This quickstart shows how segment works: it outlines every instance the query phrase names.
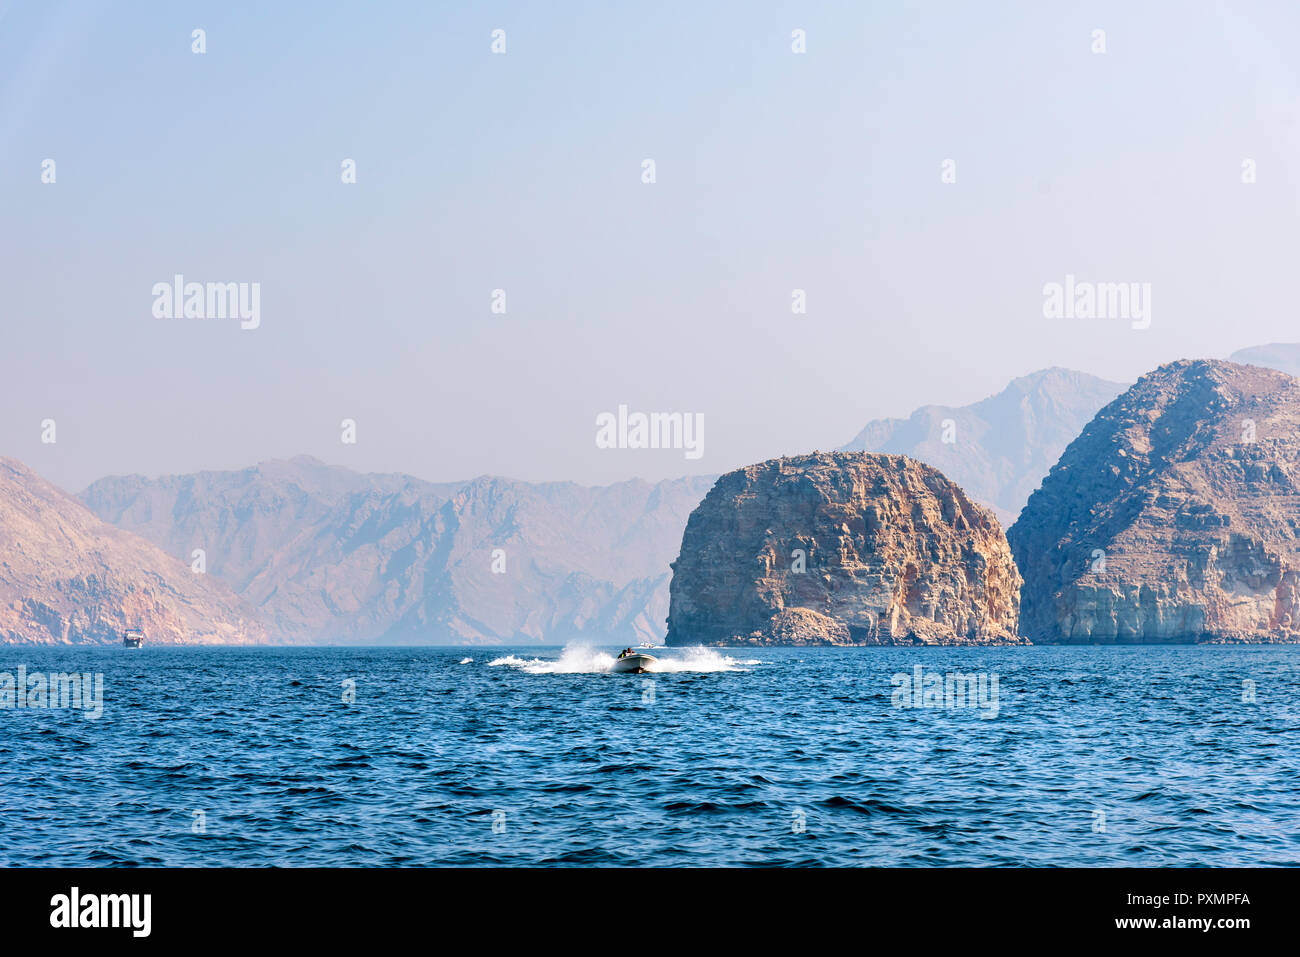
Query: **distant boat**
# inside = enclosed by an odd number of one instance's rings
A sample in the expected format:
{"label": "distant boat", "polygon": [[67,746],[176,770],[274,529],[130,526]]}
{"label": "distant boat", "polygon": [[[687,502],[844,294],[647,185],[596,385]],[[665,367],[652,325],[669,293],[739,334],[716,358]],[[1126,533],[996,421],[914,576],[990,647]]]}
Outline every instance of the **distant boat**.
{"label": "distant boat", "polygon": [[652,642],[644,642],[637,646],[637,647],[645,649],[651,649],[659,646]]}
{"label": "distant boat", "polygon": [[616,659],[612,671],[619,673],[630,673],[639,674],[651,671],[657,661],[655,657],[647,654],[631,653],[624,652]]}
{"label": "distant boat", "polygon": [[122,634],[123,646],[126,648],[141,648],[144,642],[145,638],[143,630],[139,628],[128,628]]}

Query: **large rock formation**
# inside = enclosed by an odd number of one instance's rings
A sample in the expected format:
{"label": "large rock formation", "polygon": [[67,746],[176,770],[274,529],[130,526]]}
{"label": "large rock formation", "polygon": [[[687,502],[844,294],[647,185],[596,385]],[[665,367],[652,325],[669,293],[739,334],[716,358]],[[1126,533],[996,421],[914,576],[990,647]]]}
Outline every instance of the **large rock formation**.
{"label": "large rock formation", "polygon": [[1016,644],[1020,581],[1004,534],[996,518],[935,469],[903,456],[837,452],[771,460],[723,475],[688,520],[670,587],[668,644]]}
{"label": "large rock formation", "polygon": [[905,454],[941,470],[975,500],[991,508],[1005,525],[1015,520],[1026,501],[1067,446],[1094,415],[1123,391],[1126,386],[1063,368],[1049,368],[1014,380],[999,393],[968,406],[957,407],[929,405],[915,410],[909,418],[873,420],[842,450]]}
{"label": "large rock formation", "polygon": [[704,476],[654,483],[631,481],[593,488],[565,482],[533,484],[491,476],[440,485],[402,474],[362,474],[302,457],[243,469],[150,479],[138,476],[108,478],[92,484],[80,497],[101,518],[153,541],[174,555],[188,556],[195,547],[206,549],[209,573],[227,582],[259,612],[279,640],[406,643],[565,642],[576,636],[631,643],[661,639],[668,605],[668,568],[687,518],[713,480]]}
{"label": "large rock formation", "polygon": [[1183,361],[1167,365],[1146,376],[1100,412],[1071,445],[1027,505],[1008,537],[1024,576],[1021,632],[1036,642],[1294,641],[1300,639],[1300,381],[1282,372],[1218,361]]}
{"label": "large rock formation", "polygon": [[82,505],[13,459],[0,458],[0,643],[120,643],[123,628],[142,624],[149,644],[236,643],[264,641],[267,636],[252,611],[221,583],[201,574],[142,539],[103,523]]}

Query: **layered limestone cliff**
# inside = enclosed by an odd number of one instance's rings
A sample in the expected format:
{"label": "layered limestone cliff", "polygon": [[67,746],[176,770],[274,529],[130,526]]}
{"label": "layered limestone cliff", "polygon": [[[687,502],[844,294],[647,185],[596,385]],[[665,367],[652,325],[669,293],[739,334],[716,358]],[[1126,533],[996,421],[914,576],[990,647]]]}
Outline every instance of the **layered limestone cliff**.
{"label": "layered limestone cliff", "polygon": [[895,644],[1021,644],[1017,631],[1020,581],[1004,533],[991,511],[977,504],[938,471],[904,456],[839,451],[772,460],[723,475],[689,518],[671,580],[667,644],[848,645]]}
{"label": "layered limestone cliff", "polygon": [[1300,381],[1282,372],[1218,361],[1180,361],[1155,370],[1101,411],[1067,449],[1008,534],[1024,581],[1021,631],[1034,642],[1300,641]]}

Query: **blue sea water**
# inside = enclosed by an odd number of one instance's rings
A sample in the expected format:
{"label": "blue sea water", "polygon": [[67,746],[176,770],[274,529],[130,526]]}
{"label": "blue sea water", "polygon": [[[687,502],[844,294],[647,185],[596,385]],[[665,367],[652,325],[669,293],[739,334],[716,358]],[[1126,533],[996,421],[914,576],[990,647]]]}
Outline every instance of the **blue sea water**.
{"label": "blue sea water", "polygon": [[[97,721],[70,710],[0,709],[0,864],[11,865],[1089,865],[1294,865],[1300,862],[1300,646],[903,649],[658,650],[671,671],[641,676],[610,674],[608,649],[362,648],[2,649],[0,672],[102,672],[105,710]],[[923,672],[997,675],[996,717],[990,707],[900,707],[893,677]]]}

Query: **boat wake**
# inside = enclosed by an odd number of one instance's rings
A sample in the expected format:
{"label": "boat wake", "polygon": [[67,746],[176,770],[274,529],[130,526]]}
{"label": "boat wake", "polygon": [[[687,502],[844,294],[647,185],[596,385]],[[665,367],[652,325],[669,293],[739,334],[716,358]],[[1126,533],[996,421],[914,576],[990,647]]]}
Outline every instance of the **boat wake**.
{"label": "boat wake", "polygon": [[[565,646],[559,659],[529,658],[507,655],[488,662],[488,666],[506,666],[531,674],[591,674],[612,673],[617,657],[609,652],[582,645]],[[750,666],[760,664],[759,660],[739,660],[705,647],[685,648],[681,657],[657,656],[651,673],[701,673],[747,671]]]}

